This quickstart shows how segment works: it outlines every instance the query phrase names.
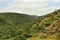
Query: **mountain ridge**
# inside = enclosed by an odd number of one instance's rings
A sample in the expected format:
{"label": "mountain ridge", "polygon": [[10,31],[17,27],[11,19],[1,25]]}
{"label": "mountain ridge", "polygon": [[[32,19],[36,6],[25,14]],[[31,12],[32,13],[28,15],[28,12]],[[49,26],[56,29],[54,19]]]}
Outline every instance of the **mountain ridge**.
{"label": "mountain ridge", "polygon": [[[60,10],[58,10],[50,14],[43,16],[44,18],[41,20],[36,24],[34,25],[36,26],[31,26],[34,28],[31,28],[35,30],[37,33],[36,32],[36,36],[34,36],[29,39],[26,40],[60,40],[60,35],[59,37],[60,33]],[[34,29],[35,28],[37,27],[37,30]],[[37,32],[37,31],[38,31],[39,32]]]}
{"label": "mountain ridge", "polygon": [[60,10],[57,10],[49,14],[41,16],[29,15],[17,13],[13,13],[9,12],[5,13],[0,13],[0,40],[60,40],[59,37],[60,39]]}

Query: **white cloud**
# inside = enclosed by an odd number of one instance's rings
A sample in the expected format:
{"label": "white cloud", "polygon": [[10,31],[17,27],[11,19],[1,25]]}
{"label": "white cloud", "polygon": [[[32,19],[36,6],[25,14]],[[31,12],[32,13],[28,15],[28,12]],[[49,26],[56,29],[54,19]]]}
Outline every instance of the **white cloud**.
{"label": "white cloud", "polygon": [[5,0],[0,0],[0,2],[1,2]]}
{"label": "white cloud", "polygon": [[14,2],[8,7],[4,9],[2,9],[2,11],[6,11],[9,12],[7,11],[16,12],[23,13],[33,15],[44,15],[50,13],[48,12],[53,12],[56,8],[60,8],[60,7],[54,7],[50,6],[52,7],[46,7],[49,5],[48,2],[51,1],[55,2],[57,0],[14,0]]}
{"label": "white cloud", "polygon": [[[14,3],[7,8],[2,10],[5,11],[5,10],[8,11],[12,11],[23,12],[24,13],[25,12],[29,12],[31,14],[37,14],[33,12],[37,12],[42,8],[47,5],[49,4],[47,3],[35,3],[40,1],[38,0],[39,1],[35,0],[32,2],[31,1],[33,0],[28,1],[28,0],[25,1],[23,0],[16,1],[18,0],[14,1]],[[46,2],[48,0],[44,1]],[[43,2],[42,0],[41,2]],[[26,2],[27,1],[29,2]]]}
{"label": "white cloud", "polygon": [[51,0],[56,3],[60,2],[60,0]]}
{"label": "white cloud", "polygon": [[15,2],[48,2],[50,0],[15,0]]}

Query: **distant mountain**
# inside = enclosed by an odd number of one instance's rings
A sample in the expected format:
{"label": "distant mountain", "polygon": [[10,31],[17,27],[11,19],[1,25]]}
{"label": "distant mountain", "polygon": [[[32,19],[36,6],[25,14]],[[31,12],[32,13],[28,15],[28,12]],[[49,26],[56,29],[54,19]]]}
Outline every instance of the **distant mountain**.
{"label": "distant mountain", "polygon": [[31,27],[31,31],[30,35],[34,35],[26,40],[60,40],[60,10],[56,10],[56,11],[47,15],[43,16],[45,18],[41,19],[38,23],[32,25]]}

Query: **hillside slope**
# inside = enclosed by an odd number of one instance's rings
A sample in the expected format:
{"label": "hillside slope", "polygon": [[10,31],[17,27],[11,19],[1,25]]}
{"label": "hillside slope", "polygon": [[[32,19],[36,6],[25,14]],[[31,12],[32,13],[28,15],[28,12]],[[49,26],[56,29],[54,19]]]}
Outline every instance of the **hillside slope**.
{"label": "hillside slope", "polygon": [[60,40],[60,10],[58,10],[50,14],[43,16],[44,18],[37,23],[32,25],[31,31],[32,29],[33,31],[31,32],[34,32],[36,34],[26,40]]}
{"label": "hillside slope", "polygon": [[[28,31],[26,30],[29,30],[31,24],[32,25],[34,22],[35,24],[38,20],[37,16],[25,15],[26,14],[13,13],[8,12],[6,13],[0,13],[0,40],[25,40],[25,34],[26,36]],[[28,34],[28,36],[29,36],[29,35]],[[21,38],[20,39],[20,37],[21,37]]]}
{"label": "hillside slope", "polygon": [[60,10],[58,10],[54,12],[43,16],[34,16],[22,14],[16,13],[0,13],[0,40],[60,40]]}

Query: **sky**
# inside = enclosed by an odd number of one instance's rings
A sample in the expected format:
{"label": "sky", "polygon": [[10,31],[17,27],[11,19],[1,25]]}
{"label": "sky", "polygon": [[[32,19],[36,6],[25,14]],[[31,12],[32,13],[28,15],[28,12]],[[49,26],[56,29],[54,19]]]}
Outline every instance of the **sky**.
{"label": "sky", "polygon": [[0,0],[0,12],[14,12],[27,14],[32,15],[39,15],[37,16],[45,15],[54,11],[60,8],[60,0]]}

